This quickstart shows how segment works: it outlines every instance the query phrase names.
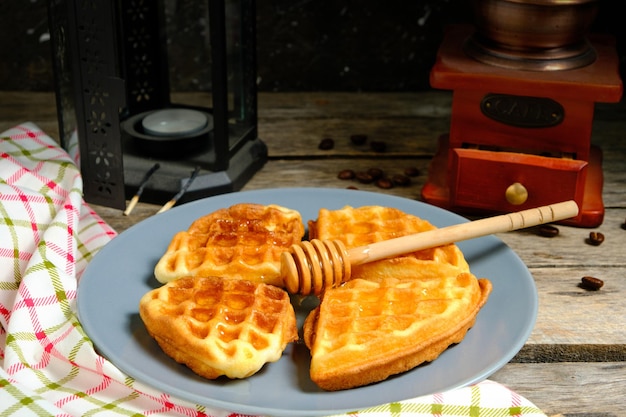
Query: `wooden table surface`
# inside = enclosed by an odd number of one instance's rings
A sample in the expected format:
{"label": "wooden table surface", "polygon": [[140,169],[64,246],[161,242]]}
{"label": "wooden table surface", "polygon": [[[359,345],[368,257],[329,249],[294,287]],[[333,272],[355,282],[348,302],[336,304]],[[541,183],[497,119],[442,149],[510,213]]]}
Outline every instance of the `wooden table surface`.
{"label": "wooden table surface", "polygon": [[[596,106],[592,143],[602,147],[604,180],[603,198],[606,209],[603,224],[593,229],[559,226],[560,234],[554,238],[541,237],[532,229],[498,235],[523,259],[535,279],[539,296],[539,310],[536,325],[526,344],[510,362],[490,377],[528,398],[550,416],[626,416],[626,246],[626,167],[626,104],[601,104]],[[259,135],[269,147],[269,162],[245,185],[244,190],[297,186],[344,188],[355,184],[358,188],[419,200],[429,163],[436,149],[436,138],[449,129],[451,93],[434,91],[418,93],[261,93],[259,99]],[[25,121],[34,122],[55,138],[59,137],[53,95],[48,93],[0,92],[0,132]],[[383,190],[373,185],[364,185],[337,179],[337,173],[344,169],[363,170],[378,167],[389,173],[399,173],[407,167],[418,167],[422,173],[408,186]],[[157,212],[159,206],[140,202],[130,216],[124,216],[121,211],[99,206],[93,208],[119,232]],[[369,140],[386,142],[387,150],[382,154],[374,154],[367,146],[355,147],[348,138],[353,134],[366,134]],[[605,284],[599,291],[588,291],[578,286],[581,277],[588,275],[602,279]],[[603,232],[606,240],[599,247],[584,243],[590,231]],[[325,137],[334,138],[333,150],[318,150],[318,143]],[[196,96],[182,95],[177,99],[191,104]]]}

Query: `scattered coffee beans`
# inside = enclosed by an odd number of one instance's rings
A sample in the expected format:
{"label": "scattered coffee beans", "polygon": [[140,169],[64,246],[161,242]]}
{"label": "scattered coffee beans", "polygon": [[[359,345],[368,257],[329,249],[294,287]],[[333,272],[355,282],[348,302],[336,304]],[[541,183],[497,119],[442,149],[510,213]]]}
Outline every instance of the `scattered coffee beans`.
{"label": "scattered coffee beans", "polygon": [[598,246],[604,242],[604,236],[602,233],[596,232],[590,232],[589,236],[586,240],[587,243],[594,246]]}
{"label": "scattered coffee beans", "polygon": [[376,186],[377,186],[382,189],[390,189],[394,187],[394,185],[392,181],[389,178],[385,177],[381,177],[383,178],[379,178],[376,182]]}
{"label": "scattered coffee beans", "polygon": [[368,184],[373,182],[375,180],[374,179],[371,175],[366,172],[358,172],[355,177],[357,180],[358,181],[363,184]]}
{"label": "scattered coffee beans", "polygon": [[420,171],[418,168],[414,167],[409,167],[404,170],[404,174],[409,177],[415,177],[419,176],[421,172]]}
{"label": "scattered coffee beans", "polygon": [[357,172],[352,169],[344,169],[338,172],[337,178],[341,180],[355,180],[362,184],[369,184],[374,183],[378,188],[385,189],[390,189],[396,186],[407,186],[411,184],[411,176],[415,176],[419,175],[419,170],[416,168],[409,168],[405,169],[404,174],[395,174],[390,177],[386,175],[382,168],[372,167],[364,171]]}
{"label": "scattered coffee beans", "polygon": [[385,152],[386,148],[386,143],[381,141],[373,141],[371,142],[370,143],[370,147],[372,151],[377,152]]}
{"label": "scattered coffee beans", "polygon": [[538,231],[539,235],[545,237],[549,237],[551,238],[557,236],[559,233],[559,229],[554,226],[550,225],[543,225],[539,227]]}
{"label": "scattered coffee beans", "polygon": [[354,134],[350,136],[350,140],[353,144],[358,145],[364,145],[367,140],[367,135],[361,134]]}
{"label": "scattered coffee beans", "polygon": [[374,180],[377,180],[383,177],[384,172],[381,169],[377,168],[371,168],[367,170],[367,172],[370,176],[371,175]]}
{"label": "scattered coffee beans", "polygon": [[580,286],[583,288],[590,290],[595,291],[599,290],[604,284],[604,282],[600,279],[590,276],[584,276],[581,280]]}
{"label": "scattered coffee beans", "polygon": [[331,138],[325,138],[321,140],[318,146],[318,149],[323,150],[328,150],[333,149],[334,145],[334,140]]}
{"label": "scattered coffee beans", "polygon": [[341,171],[340,171],[337,176],[339,179],[344,180],[349,180],[354,179],[356,175],[355,171],[354,171],[350,169],[346,169]]}
{"label": "scattered coffee beans", "polygon": [[394,184],[400,186],[406,186],[410,185],[411,181],[411,180],[408,176],[400,174],[395,174],[397,175],[393,175],[391,179]]}

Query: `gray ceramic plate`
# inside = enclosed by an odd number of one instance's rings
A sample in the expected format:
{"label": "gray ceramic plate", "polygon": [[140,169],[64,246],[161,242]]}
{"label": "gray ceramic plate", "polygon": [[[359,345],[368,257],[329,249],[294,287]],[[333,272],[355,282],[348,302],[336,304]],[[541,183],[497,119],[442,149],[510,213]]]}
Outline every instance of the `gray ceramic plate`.
{"label": "gray ceramic plate", "polygon": [[489,278],[495,286],[488,302],[480,312],[475,325],[460,344],[450,347],[437,360],[377,384],[338,392],[323,392],[311,382],[308,375],[309,362],[308,351],[301,346],[289,345],[280,361],[265,366],[259,373],[245,380],[232,381],[226,380],[210,381],[197,376],[165,355],[146,332],[138,314],[138,302],[142,295],[158,285],[153,275],[153,268],[176,232],[187,229],[192,221],[217,209],[242,202],[282,205],[300,211],[304,221],[315,219],[319,208],[337,209],[346,206],[380,205],[394,207],[423,218],[439,227],[467,221],[458,215],[417,201],[376,193],[338,189],[288,188],[233,193],[191,202],[140,222],[115,238],[94,257],[81,278],[78,290],[78,313],[84,329],[99,351],[122,371],[138,380],[177,397],[196,403],[241,413],[280,416],[319,416],[345,412],[448,390],[481,381],[506,364],[521,348],[529,336],[535,323],[538,304],[536,289],[532,276],[517,255],[498,238],[490,236],[459,243],[474,275]]}

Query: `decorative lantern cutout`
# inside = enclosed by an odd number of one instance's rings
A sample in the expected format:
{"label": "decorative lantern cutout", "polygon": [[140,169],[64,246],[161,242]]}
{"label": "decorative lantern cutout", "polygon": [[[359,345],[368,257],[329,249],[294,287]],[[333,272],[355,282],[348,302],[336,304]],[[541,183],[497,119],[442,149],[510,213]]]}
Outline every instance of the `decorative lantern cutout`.
{"label": "decorative lantern cutout", "polygon": [[[179,2],[163,0],[123,0],[112,2],[89,0],[49,0],[48,8],[55,75],[55,84],[61,144],[79,163],[83,178],[85,199],[91,203],[123,209],[127,198],[141,189],[144,201],[162,203],[183,192],[180,202],[238,190],[263,166],[267,157],[267,147],[257,136],[256,33],[254,1],[248,0],[208,0],[204,2]],[[195,80],[190,93],[170,91],[172,78],[188,70],[172,58],[195,53],[195,60],[185,59],[184,65],[197,64],[197,74],[207,79]],[[192,9],[198,24],[192,27],[176,26],[177,16]],[[179,39],[187,36],[184,45]]]}

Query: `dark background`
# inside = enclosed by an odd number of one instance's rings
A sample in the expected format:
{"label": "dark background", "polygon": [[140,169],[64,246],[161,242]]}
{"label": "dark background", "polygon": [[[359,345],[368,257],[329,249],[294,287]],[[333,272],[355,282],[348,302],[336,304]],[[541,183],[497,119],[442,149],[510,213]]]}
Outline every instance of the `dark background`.
{"label": "dark background", "polygon": [[[258,86],[260,91],[421,91],[429,88],[428,77],[446,24],[471,23],[470,0],[373,1],[327,0],[262,0],[256,2],[258,34]],[[0,90],[53,91],[53,79],[47,17],[46,0],[0,0]],[[201,77],[192,71],[203,58],[191,39],[185,45],[184,28],[196,28],[200,19],[196,9],[200,1],[182,0],[165,0],[178,26],[177,32],[181,34],[176,46],[179,53],[174,55],[177,70],[172,79],[172,90],[183,91],[202,89]],[[626,62],[626,14],[622,11],[626,0],[602,0],[593,31],[615,35],[624,80]]]}

